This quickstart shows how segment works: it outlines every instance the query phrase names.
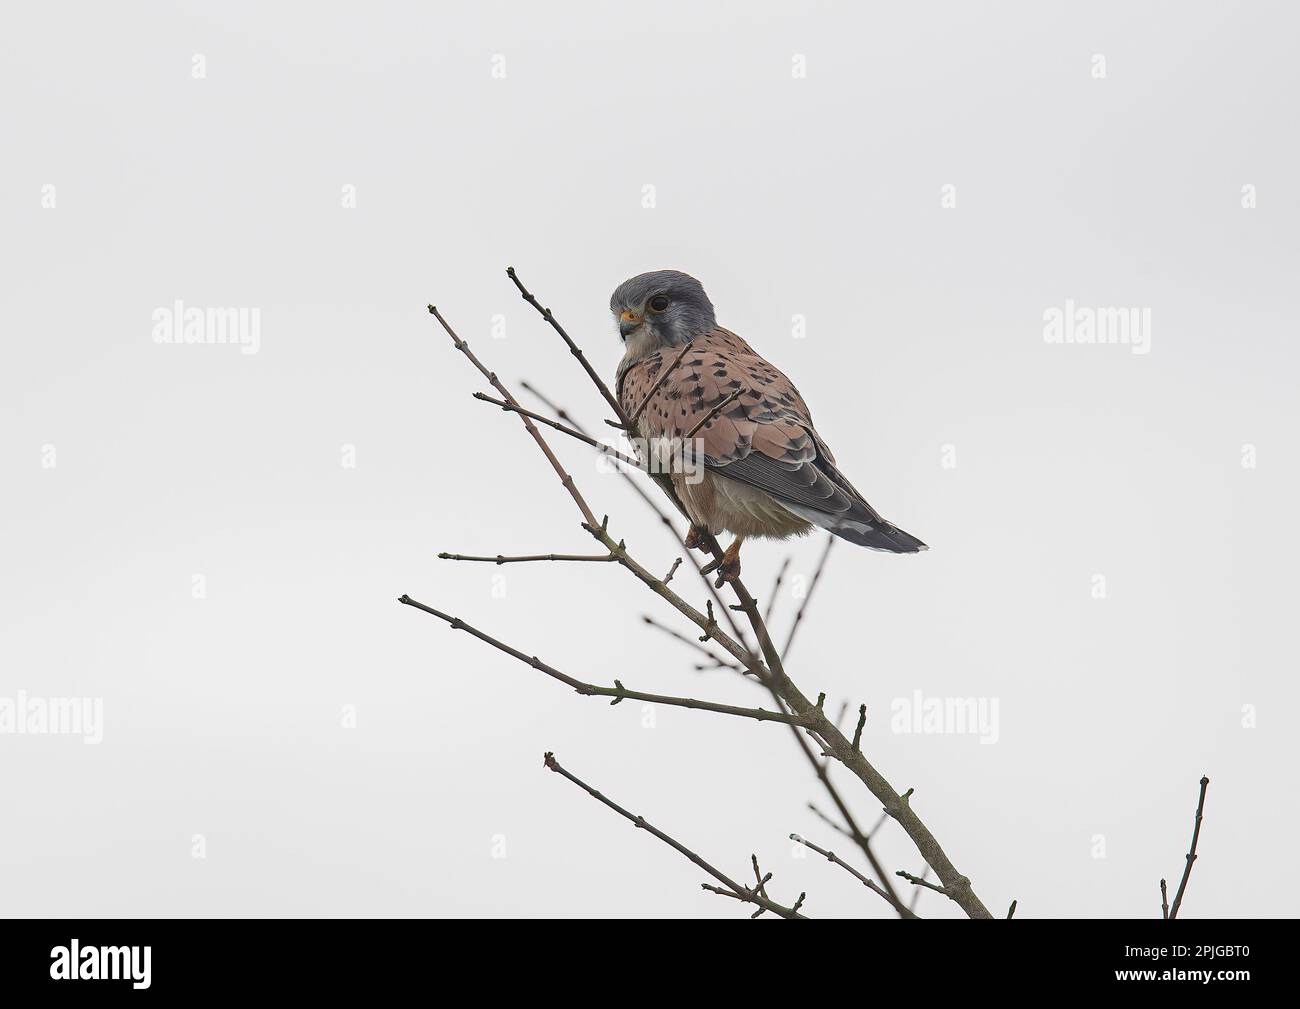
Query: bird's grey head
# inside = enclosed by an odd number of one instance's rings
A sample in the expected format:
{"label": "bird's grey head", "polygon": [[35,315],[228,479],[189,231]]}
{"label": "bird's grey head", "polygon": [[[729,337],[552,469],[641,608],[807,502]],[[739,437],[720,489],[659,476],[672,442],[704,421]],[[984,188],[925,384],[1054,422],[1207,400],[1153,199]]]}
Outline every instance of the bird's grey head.
{"label": "bird's grey head", "polygon": [[687,274],[671,270],[660,270],[639,275],[621,283],[611,296],[610,307],[627,348],[625,361],[635,360],[662,347],[680,346],[714,328],[716,324],[713,306],[699,281]]}

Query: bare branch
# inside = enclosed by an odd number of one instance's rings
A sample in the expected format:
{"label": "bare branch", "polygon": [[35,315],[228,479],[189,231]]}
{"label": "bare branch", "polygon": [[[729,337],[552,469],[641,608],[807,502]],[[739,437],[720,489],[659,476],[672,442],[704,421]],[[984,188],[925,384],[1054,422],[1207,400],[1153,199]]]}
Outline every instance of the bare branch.
{"label": "bare branch", "polygon": [[[699,626],[706,630],[713,621],[697,611],[627,554],[622,543],[616,543],[608,536],[604,523],[597,524],[593,513],[578,490],[572,478],[563,468],[529,416],[519,413],[524,425],[547,458],[584,516],[584,526],[612,552],[616,552],[622,564]],[[518,409],[519,403],[494,373],[488,370],[470,350],[467,341],[461,340],[434,306],[429,304],[428,309],[451,337],[454,344],[501,395],[505,404]],[[511,276],[527,300],[538,307],[579,357],[600,388],[608,394],[608,390],[586,363],[584,356],[547,310],[543,310],[521,286],[511,270]],[[757,662],[748,648],[726,634],[713,634],[714,638],[742,664],[751,667]],[[664,478],[668,493],[685,514],[684,509],[671,490],[671,482]],[[713,542],[713,546],[719,555],[721,549]],[[625,419],[620,409],[620,420]]]}
{"label": "bare branch", "polygon": [[[671,518],[634,475],[622,469],[617,469],[618,473],[653,513],[681,547],[692,564],[713,600],[720,608],[724,607],[721,595],[711,580],[703,571],[703,565],[685,543],[685,534],[681,532]],[[587,431],[562,407],[558,406],[537,389],[526,381],[521,381],[521,386],[555,413],[557,417],[584,435]],[[751,650],[742,628],[730,611],[723,611],[733,637],[744,645],[747,651]],[[671,484],[657,483],[681,514],[689,519],[682,504],[671,491]]]}
{"label": "bare branch", "polygon": [[745,672],[744,668],[734,663],[730,663],[716,655],[713,651],[695,640],[671,628],[659,623],[648,615],[643,615],[642,619],[644,623],[685,644],[712,660],[719,667],[724,667],[740,672]]}
{"label": "bare branch", "polygon": [[859,718],[854,733],[852,744],[854,750],[860,752],[860,742],[866,719],[866,704],[861,704],[859,710]]}
{"label": "bare branch", "polygon": [[[1197,849],[1209,779],[1204,775],[1199,783],[1200,789],[1195,815],[1193,834],[1182,877],[1172,905],[1168,910],[1167,917],[1170,921],[1176,919],[1182,903],[1193,865],[1197,857]],[[1162,897],[1167,900],[1165,880],[1161,880]]]}
{"label": "bare branch", "polygon": [[588,445],[638,470],[646,470],[645,465],[638,460],[577,430],[522,407],[515,403],[503,402],[481,392],[475,392],[474,398],[487,403],[495,405],[505,411],[513,412],[548,426]]}
{"label": "bare branch", "polygon": [[588,361],[583,352],[554,317],[549,308],[544,308],[532,294],[527,290],[519,279],[513,267],[507,267],[507,274],[525,300],[532,305],[561,337],[596,386],[624,429],[631,429],[629,419],[616,398]]}
{"label": "bare branch", "polygon": [[[912,898],[908,905],[911,910],[915,911],[923,890],[920,886],[914,888]],[[931,870],[927,864],[923,869],[921,876],[922,880],[927,879]]]}
{"label": "bare branch", "polygon": [[902,918],[916,918],[915,913],[900,903],[895,896],[883,889],[872,880],[847,863],[833,852],[823,848],[795,833],[790,833],[789,838],[811,849],[844,869],[861,882],[865,886],[889,902]]}
{"label": "bare branch", "polygon": [[[573,479],[563,468],[529,417],[521,415],[522,422],[561,480],[562,484],[589,523],[595,524],[596,520],[594,514],[576,488]],[[434,305],[430,304],[427,309],[437,320],[452,339],[457,350],[461,351],[474,366],[502,396],[508,404],[519,405],[493,372],[489,371],[470,350],[467,342],[460,339]]]}
{"label": "bare branch", "polygon": [[805,806],[828,826],[847,837],[853,837],[843,825],[836,822],[813,802],[808,802]]}
{"label": "bare branch", "polygon": [[[896,792],[880,772],[850,742],[821,710],[816,708],[785,673],[783,663],[757,610],[756,604],[739,578],[729,584],[737,596],[754,632],[771,674],[770,688],[786,702],[790,710],[808,718],[812,724],[808,727],[826,744],[826,751],[858,777],[882,804],[886,812],[896,820],[915,844],[926,862],[934,869],[952,898],[969,917],[985,919],[993,916],[974,893],[968,878],[959,873],[943,849],[903,796]],[[820,777],[827,769],[814,759]],[[884,872],[873,864],[873,868],[884,878]],[[829,786],[829,779],[823,779],[823,784]]]}
{"label": "bare branch", "polygon": [[799,606],[782,654],[784,660],[788,660],[789,655],[795,636],[827,562],[828,556],[835,542],[834,534],[827,534],[825,546],[817,564],[807,592]]}
{"label": "bare branch", "polygon": [[724,409],[738,398],[744,390],[740,388],[721,401],[714,407],[697,423],[686,433],[682,440],[689,441],[712,420],[721,413]]}
{"label": "bare branch", "polygon": [[464,630],[480,640],[555,679],[571,687],[580,695],[611,697],[613,704],[629,699],[725,714],[761,721],[770,721],[796,725],[802,724],[800,717],[784,712],[775,712],[760,708],[749,708],[688,698],[646,693],[627,689],[616,678],[612,687],[601,686],[577,679],[540,660],[537,656],[530,656],[497,639],[460,619],[404,595],[397,601],[428,613],[448,623],[453,630]]}
{"label": "bare branch", "polygon": [[[844,831],[857,845],[881,880],[886,898],[903,915],[900,901],[883,867],[871,846],[869,836],[861,831],[847,803],[831,780],[828,767],[818,759],[804,739],[798,728],[791,727],[798,745],[814,771],[823,788],[834,804],[845,824]],[[786,710],[782,696],[776,689],[770,687],[773,696],[781,710]],[[825,699],[823,694],[812,710],[824,718],[821,702]],[[827,745],[813,729],[806,730],[817,739],[824,752]]]}
{"label": "bare branch", "polygon": [[712,639],[741,664],[748,668],[761,678],[767,678],[768,672],[748,649],[722,630],[713,615],[712,601],[706,602],[708,614],[702,613],[688,603],[630,555],[622,541],[615,542],[605,527],[584,523],[584,527],[609,550],[617,554],[621,564],[641,581],[699,627],[704,633],[704,639]]}
{"label": "bare branch", "polygon": [[[702,884],[703,888],[759,907],[760,911],[769,911],[785,919],[801,919],[806,917],[798,912],[806,895],[802,893],[794,906],[786,907],[770,899],[766,893],[766,883],[772,876],[758,876],[758,881],[752,889],[734,881],[712,866],[692,850],[652,825],[642,816],[634,814],[617,804],[561,766],[550,751],[544,755],[545,766],[577,785],[594,798],[634,824],[638,829],[643,829],[676,850],[723,885],[726,889],[720,889],[709,884]],[[756,858],[754,864],[756,875],[758,871]]]}
{"label": "bare branch", "polygon": [[946,896],[949,896],[947,890],[941,886],[902,870],[897,870],[896,875],[919,887],[924,887]]}
{"label": "bare branch", "polygon": [[586,555],[564,554],[548,554],[505,556],[501,555],[487,556],[464,555],[444,552],[440,552],[437,556],[441,559],[472,562],[489,562],[499,565],[514,563],[546,561],[563,562],[600,562],[605,563],[618,561],[616,557],[608,554]]}
{"label": "bare branch", "polygon": [[767,607],[763,617],[765,623],[770,622],[771,616],[776,603],[785,574],[791,562],[791,557],[787,555],[778,571],[771,593]]}
{"label": "bare branch", "polygon": [[691,348],[693,341],[688,341],[671,363],[662,370],[648,392],[629,417],[629,424],[635,425],[637,421],[653,397],[662,387],[675,371]]}

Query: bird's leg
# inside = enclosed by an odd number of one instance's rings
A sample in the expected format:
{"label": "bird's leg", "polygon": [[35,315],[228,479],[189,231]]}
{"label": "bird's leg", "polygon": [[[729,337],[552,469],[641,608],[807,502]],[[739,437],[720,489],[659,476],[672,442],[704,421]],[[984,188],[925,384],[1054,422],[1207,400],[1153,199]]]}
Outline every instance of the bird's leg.
{"label": "bird's leg", "polygon": [[718,576],[715,582],[715,587],[721,588],[724,584],[738,580],[741,570],[739,554],[743,539],[737,535],[723,553],[721,560],[717,565]]}
{"label": "bird's leg", "polygon": [[685,537],[684,544],[687,549],[707,549],[708,540],[710,535],[707,527],[692,522]]}

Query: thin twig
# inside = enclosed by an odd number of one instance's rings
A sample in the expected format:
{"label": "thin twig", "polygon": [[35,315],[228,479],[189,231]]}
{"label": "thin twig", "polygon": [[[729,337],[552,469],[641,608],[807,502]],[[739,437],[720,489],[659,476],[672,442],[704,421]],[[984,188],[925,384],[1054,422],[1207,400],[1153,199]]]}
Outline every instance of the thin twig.
{"label": "thin twig", "polygon": [[[919,903],[920,896],[924,890],[920,887],[914,887],[912,898],[908,905],[911,910],[915,911]],[[931,870],[928,865],[923,867],[921,878],[927,879]]]}
{"label": "thin twig", "polygon": [[916,918],[915,913],[900,903],[896,897],[887,892],[869,878],[831,851],[823,848],[795,833],[790,833],[789,838],[811,849],[847,871],[867,887],[890,903],[902,918]]}
{"label": "thin twig", "polygon": [[826,824],[833,829],[852,840],[852,836],[846,828],[832,819],[829,815],[824,812],[814,803],[810,801],[806,804],[807,808]]}
{"label": "thin twig", "polygon": [[697,423],[684,435],[683,441],[689,441],[724,409],[739,397],[744,390],[740,389],[732,393],[717,404]]}
{"label": "thin twig", "polygon": [[784,648],[782,652],[783,659],[787,660],[797,631],[804,616],[805,610],[811,599],[827,562],[828,557],[836,539],[834,535],[827,534],[825,546],[816,567],[807,591],[798,608]]}
{"label": "thin twig", "polygon": [[791,562],[791,557],[787,555],[778,571],[771,593],[768,604],[763,617],[765,623],[770,622],[771,616],[776,603],[785,574]]}
{"label": "thin twig", "polygon": [[547,554],[506,556],[500,555],[486,556],[465,555],[441,552],[437,555],[439,559],[474,562],[489,562],[499,565],[514,563],[547,561],[562,562],[600,562],[605,563],[618,561],[616,557],[608,554],[588,555],[564,554]]}
{"label": "thin twig", "polygon": [[802,725],[802,718],[785,712],[737,706],[688,698],[646,693],[627,689],[615,678],[613,686],[607,687],[579,680],[542,661],[536,656],[531,656],[501,641],[460,619],[404,595],[397,601],[432,615],[448,623],[453,630],[463,630],[482,641],[574,689],[578,693],[585,696],[603,696],[613,698],[611,703],[615,704],[627,699],[721,713],[756,720]]}
{"label": "thin twig", "polygon": [[[723,885],[727,890],[722,890],[707,884],[702,884],[703,888],[748,903],[787,919],[802,919],[806,917],[798,912],[806,896],[802,893],[794,906],[788,907],[778,904],[767,896],[766,883],[772,876],[759,876],[755,888],[746,887],[731,879],[683,844],[652,825],[642,816],[634,814],[611,800],[561,766],[549,750],[544,756],[545,766],[578,786],[603,804],[634,824],[637,828],[645,830],[680,853]],[[755,858],[754,864],[756,875],[759,871]]]}
{"label": "thin twig", "polygon": [[680,364],[682,360],[691,349],[693,341],[688,341],[671,363],[667,367],[663,368],[648,392],[629,417],[629,424],[635,425],[641,415],[653,397],[662,387]]}
{"label": "thin twig", "polygon": [[[594,514],[576,487],[572,478],[564,469],[530,418],[520,415],[525,427],[547,459],[586,520],[592,524],[596,522]],[[507,403],[517,406],[517,402],[493,372],[489,371],[470,350],[467,342],[459,338],[435,306],[431,304],[427,308],[452,339],[455,346],[502,396]]]}
{"label": "thin twig", "polygon": [[[817,757],[804,739],[798,728],[791,726],[798,746],[813,769],[824,790],[832,801],[844,822],[847,834],[859,848],[867,859],[873,870],[880,878],[886,897],[895,908],[901,908],[901,904],[890,880],[870,843],[870,837],[861,831],[846,801],[832,781],[827,765]],[[781,710],[787,710],[782,695],[769,683],[772,695]],[[824,752],[827,745],[811,728],[806,730],[817,739]],[[820,715],[822,711],[821,705],[815,705],[812,710]],[[812,717],[806,711],[805,716]],[[904,916],[901,909],[900,916]]]}
{"label": "thin twig", "polygon": [[897,870],[896,875],[906,880],[916,886],[928,888],[945,896],[949,896],[947,890],[942,886],[930,882],[923,877],[919,877],[902,870]]}
{"label": "thin twig", "polygon": [[[732,636],[750,651],[750,646],[742,628],[732,613],[725,608],[721,595],[711,579],[703,571],[703,564],[685,544],[686,537],[659,503],[633,474],[621,468],[616,468],[617,473],[656,516],[662,525],[682,548],[714,601],[723,610]],[[521,387],[539,400],[560,419],[582,434],[588,435],[584,427],[562,407],[556,404],[540,391],[526,381],[521,381]],[[681,514],[689,520],[684,507],[673,493],[666,494]],[[659,484],[662,490],[665,485]]]}
{"label": "thin twig", "polygon": [[[1194,823],[1193,834],[1182,877],[1172,905],[1168,911],[1167,919],[1172,920],[1177,918],[1188,883],[1193,865],[1197,857],[1197,849],[1209,779],[1204,775],[1199,783],[1200,788]],[[1161,880],[1162,895],[1165,895],[1165,881]]]}
{"label": "thin twig", "polygon": [[853,735],[852,746],[854,750],[860,752],[861,749],[860,744],[861,738],[865,724],[867,711],[865,703],[859,707],[859,718]]}
{"label": "thin twig", "polygon": [[555,318],[549,308],[544,308],[534,296],[527,290],[519,279],[513,267],[507,267],[507,274],[525,300],[539,312],[545,320],[564,340],[573,356],[577,359],[615,414],[621,426],[625,429],[631,428],[629,420],[620,403],[588,361],[585,355]]}
{"label": "thin twig", "polygon": [[724,667],[741,672],[745,671],[743,667],[734,663],[730,663],[696,640],[656,621],[648,615],[643,615],[642,619],[644,623],[685,644],[704,655],[713,661],[717,667]]}
{"label": "thin twig", "polygon": [[515,403],[503,402],[481,392],[475,392],[473,398],[497,406],[505,411],[513,412],[548,426],[588,445],[638,470],[646,470],[646,464],[620,451],[570,427],[522,407]]}
{"label": "thin twig", "polygon": [[[927,864],[934,868],[952,898],[969,917],[987,919],[993,917],[988,909],[975,894],[968,878],[958,871],[936,839],[906,801],[865,757],[821,711],[815,707],[786,674],[781,656],[777,651],[752,597],[739,578],[729,583],[738,598],[754,632],[770,672],[770,679],[764,681],[786,702],[792,711],[807,716],[814,724],[809,727],[826,743],[826,751],[858,777],[882,804],[885,811],[897,821],[917,847]],[[830,783],[823,765],[813,757],[813,763],[829,793]],[[873,869],[885,878],[883,870],[877,867],[868,845],[862,848],[873,860]]]}

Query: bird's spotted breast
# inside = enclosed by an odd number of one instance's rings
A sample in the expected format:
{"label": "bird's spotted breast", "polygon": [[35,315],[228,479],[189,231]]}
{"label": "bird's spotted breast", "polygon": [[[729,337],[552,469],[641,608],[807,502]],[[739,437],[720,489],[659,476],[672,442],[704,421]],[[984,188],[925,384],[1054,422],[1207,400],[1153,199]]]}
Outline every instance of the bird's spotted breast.
{"label": "bird's spotted breast", "polygon": [[[680,348],[662,348],[633,363],[623,374],[619,398],[626,413],[634,413],[661,377],[661,371],[677,362],[668,378],[656,390],[638,419],[638,434],[647,439],[682,438],[705,420],[699,434],[707,464],[718,468],[756,451],[797,466],[816,452],[808,432],[812,425],[805,403],[788,379],[754,352],[739,336],[719,328],[697,338],[679,362]],[[711,412],[733,395],[736,399],[710,418]]]}

